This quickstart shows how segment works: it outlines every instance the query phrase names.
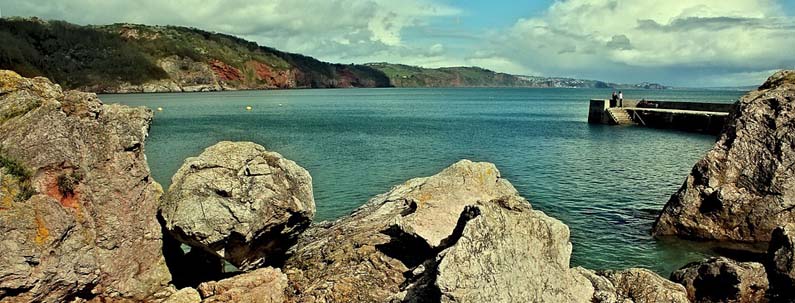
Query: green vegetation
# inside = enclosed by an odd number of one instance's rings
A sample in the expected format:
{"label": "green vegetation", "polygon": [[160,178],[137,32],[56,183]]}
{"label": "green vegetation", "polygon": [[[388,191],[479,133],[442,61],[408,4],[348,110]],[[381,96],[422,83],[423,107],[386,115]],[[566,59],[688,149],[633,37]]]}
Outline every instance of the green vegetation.
{"label": "green vegetation", "polygon": [[20,190],[14,199],[17,201],[25,201],[35,194],[35,190],[32,188],[31,181],[31,173],[26,168],[16,161],[5,155],[0,148],[0,168],[4,169],[6,174],[13,176],[18,180]]}
{"label": "green vegetation", "polygon": [[80,26],[61,21],[46,21],[34,19],[0,19],[0,68],[14,70],[26,77],[45,76],[67,88],[79,88],[100,90],[104,87],[113,87],[125,82],[140,84],[148,81],[169,78],[169,74],[158,64],[158,60],[173,56],[211,64],[219,61],[240,71],[242,78],[228,80],[233,85],[256,87],[265,80],[257,78],[256,65],[261,64],[274,71],[292,71],[296,74],[295,87],[390,86],[389,79],[381,72],[367,66],[334,64],[324,62],[302,55],[283,52],[232,36],[183,27],[167,26],[151,26],[131,24],[117,24],[102,26]]}
{"label": "green vegetation", "polygon": [[83,179],[83,174],[77,171],[71,172],[73,173],[59,175],[57,178],[57,185],[61,194],[65,195],[73,195],[77,186]]}
{"label": "green vegetation", "polygon": [[99,85],[121,81],[140,83],[146,80],[164,78],[168,76],[150,58],[112,34],[59,21],[21,20],[0,19],[0,56],[0,67],[14,70],[26,77],[45,76],[68,88],[83,86]]}
{"label": "green vegetation", "polygon": [[530,86],[530,83],[517,76],[496,72],[489,70],[476,67],[452,67],[432,69],[398,64],[380,63],[372,63],[366,65],[381,71],[389,77],[392,84],[397,87],[525,87]]}

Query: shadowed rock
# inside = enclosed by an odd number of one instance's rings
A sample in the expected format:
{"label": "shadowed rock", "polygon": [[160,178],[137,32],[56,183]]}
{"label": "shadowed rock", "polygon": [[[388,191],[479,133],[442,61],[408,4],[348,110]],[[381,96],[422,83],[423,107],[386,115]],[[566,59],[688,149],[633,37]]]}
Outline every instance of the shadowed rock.
{"label": "shadowed rock", "polygon": [[795,224],[791,223],[786,225],[778,227],[773,231],[768,252],[767,269],[771,290],[772,296],[780,301],[784,301],[795,302],[795,294],[792,289],[795,289]]}
{"label": "shadowed rock", "polygon": [[65,302],[73,300],[156,301],[170,294],[167,284],[171,279],[161,252],[161,230],[156,218],[157,201],[163,190],[152,180],[144,155],[144,142],[152,117],[151,110],[102,104],[96,95],[71,91],[65,92],[44,78],[25,79],[11,71],[0,71],[0,157],[3,161],[0,170],[0,252],[0,299],[4,302]]}
{"label": "shadowed rock", "polygon": [[773,75],[756,91],[751,92],[739,100],[737,108],[732,114],[727,125],[715,146],[697,163],[681,188],[671,197],[654,225],[652,233],[656,235],[675,235],[688,238],[744,241],[751,242],[770,240],[771,231],[778,225],[795,221],[795,133],[795,75],[795,71],[782,71]]}
{"label": "shadowed rock", "polygon": [[768,287],[768,281],[764,266],[755,262],[739,262],[722,257],[708,259],[704,261],[691,263],[672,273],[671,280],[682,284],[686,287],[689,299],[694,302],[733,302],[738,303],[767,302],[766,295]]}
{"label": "shadowed rock", "polygon": [[250,270],[266,264],[277,264],[281,262],[284,251],[294,242],[298,234],[308,226],[315,212],[311,178],[308,172],[292,161],[283,158],[280,154],[268,151],[262,146],[249,142],[221,142],[208,148],[198,157],[188,158],[172,179],[172,184],[161,206],[161,212],[166,228],[179,240],[191,246],[218,255],[243,270]]}

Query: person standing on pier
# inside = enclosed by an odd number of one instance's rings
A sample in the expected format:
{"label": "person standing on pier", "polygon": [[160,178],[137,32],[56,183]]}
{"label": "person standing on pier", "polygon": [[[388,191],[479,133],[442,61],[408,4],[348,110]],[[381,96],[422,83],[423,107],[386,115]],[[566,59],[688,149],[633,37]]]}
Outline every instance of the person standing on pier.
{"label": "person standing on pier", "polygon": [[617,91],[613,91],[612,96],[610,100],[610,105],[611,107],[616,105],[617,104],[618,96],[616,92]]}
{"label": "person standing on pier", "polygon": [[623,107],[623,93],[620,91],[619,90],[618,97],[619,103],[619,107]]}

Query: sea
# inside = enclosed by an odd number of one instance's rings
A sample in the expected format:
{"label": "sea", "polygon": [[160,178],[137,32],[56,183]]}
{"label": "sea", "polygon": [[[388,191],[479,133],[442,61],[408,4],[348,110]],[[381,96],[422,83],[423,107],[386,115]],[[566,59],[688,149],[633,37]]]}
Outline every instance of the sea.
{"label": "sea", "polygon": [[[432,175],[460,159],[493,162],[500,171],[535,208],[569,225],[573,246],[572,265],[596,269],[648,268],[667,277],[674,269],[716,253],[701,243],[671,239],[658,240],[650,236],[651,225],[668,199],[682,184],[693,166],[716,141],[716,136],[712,135],[638,127],[612,126],[586,123],[590,98],[609,98],[613,90],[602,89],[462,88],[376,88],[372,89],[313,89],[185,93],[99,95],[103,102],[149,107],[156,111],[145,151],[153,177],[167,189],[172,176],[187,157],[198,155],[207,147],[223,140],[256,142],[298,163],[312,174],[317,214],[315,220],[332,220],[346,215],[373,197],[408,179]],[[744,92],[738,91],[678,89],[674,90],[624,90],[625,99],[734,103]]]}

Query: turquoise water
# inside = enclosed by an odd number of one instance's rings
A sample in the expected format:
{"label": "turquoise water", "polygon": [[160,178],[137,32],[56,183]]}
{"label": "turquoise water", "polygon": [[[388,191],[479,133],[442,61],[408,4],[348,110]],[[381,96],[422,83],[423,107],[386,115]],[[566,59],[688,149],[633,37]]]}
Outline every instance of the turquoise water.
{"label": "turquoise water", "polygon": [[[586,124],[588,99],[609,96],[612,91],[593,89],[340,89],[336,90],[290,90],[168,94],[102,95],[104,102],[164,108],[155,117],[146,147],[146,154],[155,179],[167,188],[171,176],[186,158],[221,140],[245,140],[257,142],[296,161],[313,175],[318,220],[331,219],[345,215],[372,197],[410,178],[431,175],[462,158],[495,163],[502,173],[536,208],[566,223],[571,229],[574,248],[572,263],[595,269],[613,269],[638,266],[649,268],[667,276],[670,271],[710,253],[696,244],[682,241],[657,241],[648,236],[651,225],[669,196],[677,190],[693,165],[715,141],[715,136],[633,127],[617,127]],[[733,102],[742,92],[715,91],[668,90],[664,91],[624,91],[627,99],[679,100]],[[254,110],[245,111],[247,104]]]}

